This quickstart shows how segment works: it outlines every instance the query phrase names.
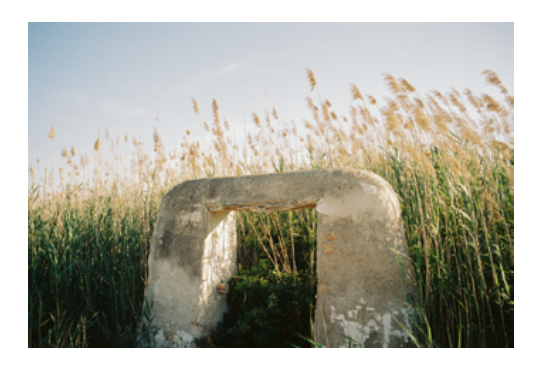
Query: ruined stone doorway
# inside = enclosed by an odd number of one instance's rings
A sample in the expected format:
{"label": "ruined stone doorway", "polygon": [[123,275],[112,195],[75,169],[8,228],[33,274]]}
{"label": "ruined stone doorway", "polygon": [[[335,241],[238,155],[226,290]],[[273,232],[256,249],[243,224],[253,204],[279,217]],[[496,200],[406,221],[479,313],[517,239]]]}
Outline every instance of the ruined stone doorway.
{"label": "ruined stone doorway", "polygon": [[315,321],[315,335],[318,342],[335,347],[346,346],[346,334],[366,346],[388,347],[401,345],[408,337],[401,326],[393,320],[399,318],[406,324],[409,310],[405,296],[417,293],[408,254],[398,199],[392,188],[384,179],[373,173],[348,169],[331,169],[264,175],[203,179],[184,182],[170,191],[162,201],[154,232],[149,259],[149,278],[146,299],[154,304],[155,325],[160,331],[172,337],[180,330],[198,337],[215,327],[227,309],[224,295],[218,292],[218,285],[227,282],[237,271],[237,238],[235,213],[241,211],[268,212],[315,208],[318,214],[317,237],[317,273],[319,282]]}

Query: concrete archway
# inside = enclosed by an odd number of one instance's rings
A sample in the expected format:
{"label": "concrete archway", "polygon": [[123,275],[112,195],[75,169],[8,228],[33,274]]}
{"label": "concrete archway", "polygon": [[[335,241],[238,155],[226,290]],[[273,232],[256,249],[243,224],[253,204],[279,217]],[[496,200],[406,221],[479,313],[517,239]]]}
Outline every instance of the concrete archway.
{"label": "concrete archway", "polygon": [[383,178],[370,172],[347,169],[329,169],[278,174],[217,178],[188,181],[174,187],[163,199],[155,226],[149,259],[149,273],[146,299],[154,304],[154,324],[168,341],[181,331],[194,337],[204,336],[209,328],[216,326],[227,308],[225,295],[217,291],[218,284],[227,282],[236,271],[236,236],[234,211],[278,211],[315,207],[318,213],[317,250],[318,296],[314,322],[317,341],[332,347],[347,345],[346,335],[366,347],[398,347],[408,342],[408,336],[394,319],[398,320],[409,327],[409,307],[406,302],[406,294],[416,295],[415,277],[409,260],[398,199],[392,188]]}

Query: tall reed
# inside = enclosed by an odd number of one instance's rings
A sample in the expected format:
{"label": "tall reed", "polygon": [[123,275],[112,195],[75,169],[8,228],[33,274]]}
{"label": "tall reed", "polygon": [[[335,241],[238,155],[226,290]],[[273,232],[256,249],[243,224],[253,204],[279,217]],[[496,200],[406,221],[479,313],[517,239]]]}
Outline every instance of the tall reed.
{"label": "tall reed", "polygon": [[[416,337],[419,345],[434,347],[513,347],[514,289],[514,99],[502,84],[497,74],[489,70],[483,72],[486,83],[499,89],[503,98],[496,99],[488,95],[476,96],[468,89],[443,94],[437,91],[422,96],[407,80],[388,75],[384,77],[391,94],[380,106],[372,95],[365,95],[354,85],[349,86],[353,101],[348,116],[339,115],[328,99],[322,99],[315,75],[308,69],[309,84],[317,97],[305,99],[311,115],[302,128],[282,121],[276,109],[252,116],[253,126],[241,142],[236,141],[234,130],[220,114],[217,101],[212,101],[212,122],[201,121],[199,104],[193,98],[193,106],[203,134],[201,139],[190,139],[184,134],[180,149],[167,152],[156,129],[153,134],[153,147],[146,149],[140,139],[132,138],[132,158],[128,160],[129,137],[125,135],[122,157],[120,138],[114,141],[106,130],[105,141],[100,135],[95,143],[94,169],[89,173],[90,157],[80,155],[78,164],[75,150],[65,151],[59,184],[55,185],[54,176],[47,159],[43,182],[32,182],[29,189],[28,210],[29,347],[133,346],[142,308],[146,281],[148,248],[161,199],[174,185],[190,179],[340,167],[349,167],[376,172],[390,182],[399,197],[411,257],[416,269],[422,301],[420,305],[423,322]],[[267,257],[279,273],[315,268],[315,237],[316,215],[314,209],[272,214],[238,214],[239,262],[247,268]],[[34,180],[35,167],[29,167]],[[212,142],[204,148],[204,139]]]}

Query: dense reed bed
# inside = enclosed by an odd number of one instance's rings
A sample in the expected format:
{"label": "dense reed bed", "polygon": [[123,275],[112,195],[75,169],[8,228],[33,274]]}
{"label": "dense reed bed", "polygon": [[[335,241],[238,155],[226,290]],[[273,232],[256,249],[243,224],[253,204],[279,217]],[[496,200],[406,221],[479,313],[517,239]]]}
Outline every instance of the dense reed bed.
{"label": "dense reed bed", "polygon": [[[487,95],[476,96],[471,91],[421,94],[406,80],[385,75],[391,95],[383,105],[351,84],[352,103],[349,116],[338,115],[329,101],[321,98],[315,75],[308,69],[311,92],[307,102],[311,117],[300,126],[282,121],[276,109],[252,116],[253,127],[240,141],[226,119],[221,118],[217,102],[212,100],[212,122],[202,122],[198,103],[193,99],[195,118],[208,138],[184,139],[177,151],[166,151],[159,134],[154,132],[154,145],[147,150],[139,139],[113,139],[107,131],[95,141],[94,165],[90,171],[90,158],[64,147],[62,166],[51,170],[47,156],[43,181],[34,182],[35,164],[30,165],[31,185],[28,198],[28,347],[134,347],[143,306],[149,246],[160,201],[167,191],[180,182],[191,179],[337,167],[350,167],[376,172],[391,183],[400,200],[410,255],[416,269],[422,302],[415,304],[421,313],[414,335],[414,345],[426,347],[514,347],[514,100],[493,71],[483,71],[486,83],[499,89],[503,97],[499,100]],[[298,270],[314,272],[316,214],[312,209],[289,212],[267,214],[239,213],[239,261],[245,270],[257,265],[260,259],[268,259],[279,274],[296,274]],[[126,149],[131,143],[132,154],[129,161]],[[50,143],[55,137],[54,126],[49,135]]]}

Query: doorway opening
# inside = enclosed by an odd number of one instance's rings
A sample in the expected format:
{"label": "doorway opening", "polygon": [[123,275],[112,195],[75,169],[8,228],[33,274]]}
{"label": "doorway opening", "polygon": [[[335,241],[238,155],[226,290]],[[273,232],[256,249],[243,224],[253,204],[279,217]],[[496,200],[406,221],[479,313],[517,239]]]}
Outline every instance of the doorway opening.
{"label": "doorway opening", "polygon": [[311,343],[305,339],[312,339],[312,325],[317,292],[316,252],[317,248],[317,212],[312,208],[272,212],[236,211],[237,261],[238,273],[228,281],[227,303],[230,310],[223,315],[223,319],[200,346],[233,347],[311,347]]}

